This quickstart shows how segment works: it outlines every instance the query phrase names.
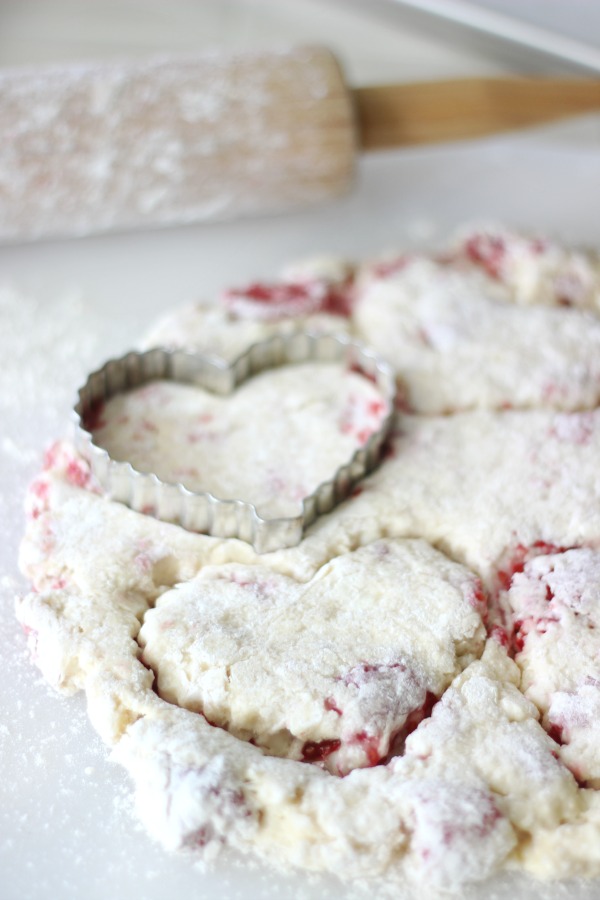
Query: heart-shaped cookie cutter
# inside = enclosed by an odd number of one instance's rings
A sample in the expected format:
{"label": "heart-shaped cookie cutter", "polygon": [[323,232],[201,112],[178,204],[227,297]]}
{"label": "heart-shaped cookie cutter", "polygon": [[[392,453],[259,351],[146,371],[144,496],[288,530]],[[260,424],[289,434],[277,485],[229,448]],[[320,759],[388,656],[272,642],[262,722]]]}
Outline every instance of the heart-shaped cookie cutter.
{"label": "heart-shaped cookie cutter", "polygon": [[[78,394],[78,401],[74,408],[76,446],[90,464],[94,476],[109,498],[138,511],[181,526],[188,530],[225,538],[238,538],[252,544],[258,554],[293,546],[300,542],[304,529],[347,497],[358,481],[378,463],[382,445],[390,429],[395,401],[395,376],[392,367],[376,353],[352,338],[342,334],[322,334],[305,331],[297,331],[255,343],[233,361],[228,362],[218,357],[176,349],[155,348],[145,351],[133,351],[120,358],[112,359],[90,375]],[[304,362],[338,362],[372,380],[380,390],[385,409],[381,427],[333,475],[302,501],[302,513],[293,517],[268,518],[259,515],[254,505],[241,499],[219,499],[209,492],[192,491],[180,483],[164,482],[156,474],[138,471],[128,462],[113,460],[105,449],[94,443],[92,422],[102,404],[116,395],[161,378],[199,386],[219,395],[231,394],[241,382],[264,370]]]}

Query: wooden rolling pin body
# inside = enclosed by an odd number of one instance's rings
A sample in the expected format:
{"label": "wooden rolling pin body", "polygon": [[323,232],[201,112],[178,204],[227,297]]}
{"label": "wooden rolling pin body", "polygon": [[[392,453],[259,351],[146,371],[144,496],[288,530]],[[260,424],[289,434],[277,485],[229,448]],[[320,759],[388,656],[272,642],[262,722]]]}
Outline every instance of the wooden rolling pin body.
{"label": "wooden rolling pin body", "polygon": [[348,90],[334,56],[323,48],[303,48],[284,52],[250,53],[231,58],[216,53],[193,59],[61,67],[0,73],[0,240],[67,235],[225,218],[305,206],[340,194],[352,186],[357,150],[471,137],[600,108],[600,86],[593,82],[520,80],[473,80],[367,88]]}
{"label": "wooden rolling pin body", "polygon": [[16,239],[50,235],[65,235],[223,218],[306,205],[343,191],[352,181],[355,152],[353,113],[350,98],[336,61],[328,51],[303,49],[280,53],[245,54],[233,58],[215,53],[192,60],[167,59],[141,63],[89,65],[0,73],[0,238]]}

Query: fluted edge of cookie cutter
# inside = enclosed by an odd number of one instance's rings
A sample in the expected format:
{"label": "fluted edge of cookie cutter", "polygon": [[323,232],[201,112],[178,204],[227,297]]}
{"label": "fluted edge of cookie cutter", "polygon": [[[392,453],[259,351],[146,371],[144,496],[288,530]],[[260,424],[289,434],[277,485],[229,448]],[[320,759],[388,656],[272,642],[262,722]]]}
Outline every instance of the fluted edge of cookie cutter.
{"label": "fluted edge of cookie cutter", "polygon": [[[209,354],[158,347],[143,351],[132,351],[121,357],[111,359],[90,375],[78,394],[78,400],[73,410],[76,448],[89,462],[93,475],[109,499],[120,502],[134,510],[183,527],[187,530],[223,538],[237,538],[253,545],[258,554],[298,545],[307,527],[346,498],[360,480],[378,464],[383,443],[391,429],[396,387],[395,374],[389,363],[361,342],[344,334],[324,334],[307,331],[296,331],[256,342],[231,362]],[[252,503],[239,499],[220,499],[208,491],[194,492],[182,484],[164,481],[155,474],[137,470],[130,462],[114,460],[105,449],[96,444],[85,423],[100,405],[116,395],[159,379],[195,384],[219,395],[231,394],[240,383],[265,370],[305,362],[340,362],[373,381],[380,391],[387,408],[381,426],[330,479],[323,482],[302,501],[302,513],[292,517],[262,517]]]}

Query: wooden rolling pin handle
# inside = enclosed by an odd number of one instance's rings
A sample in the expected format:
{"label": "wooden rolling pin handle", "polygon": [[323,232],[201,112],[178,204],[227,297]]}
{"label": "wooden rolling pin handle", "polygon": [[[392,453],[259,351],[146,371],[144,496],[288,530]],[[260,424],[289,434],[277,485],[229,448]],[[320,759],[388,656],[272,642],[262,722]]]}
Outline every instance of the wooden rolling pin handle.
{"label": "wooden rolling pin handle", "polygon": [[600,110],[600,80],[527,78],[508,78],[480,79],[476,78],[358,88],[353,91],[360,145],[362,150],[373,150],[418,144],[467,139],[546,123],[571,116]]}

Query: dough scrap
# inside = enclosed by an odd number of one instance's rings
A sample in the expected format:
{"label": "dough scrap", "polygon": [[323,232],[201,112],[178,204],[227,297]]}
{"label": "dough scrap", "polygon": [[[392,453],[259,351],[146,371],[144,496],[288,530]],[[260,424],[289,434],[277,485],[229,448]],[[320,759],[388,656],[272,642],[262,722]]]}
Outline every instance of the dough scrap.
{"label": "dough scrap", "polygon": [[542,712],[546,728],[560,745],[560,757],[581,783],[598,788],[600,784],[600,762],[597,749],[600,738],[600,664],[596,631],[600,626],[600,552],[587,548],[536,556],[525,564],[522,571],[515,572],[505,596],[517,662],[522,671],[521,688]]}

